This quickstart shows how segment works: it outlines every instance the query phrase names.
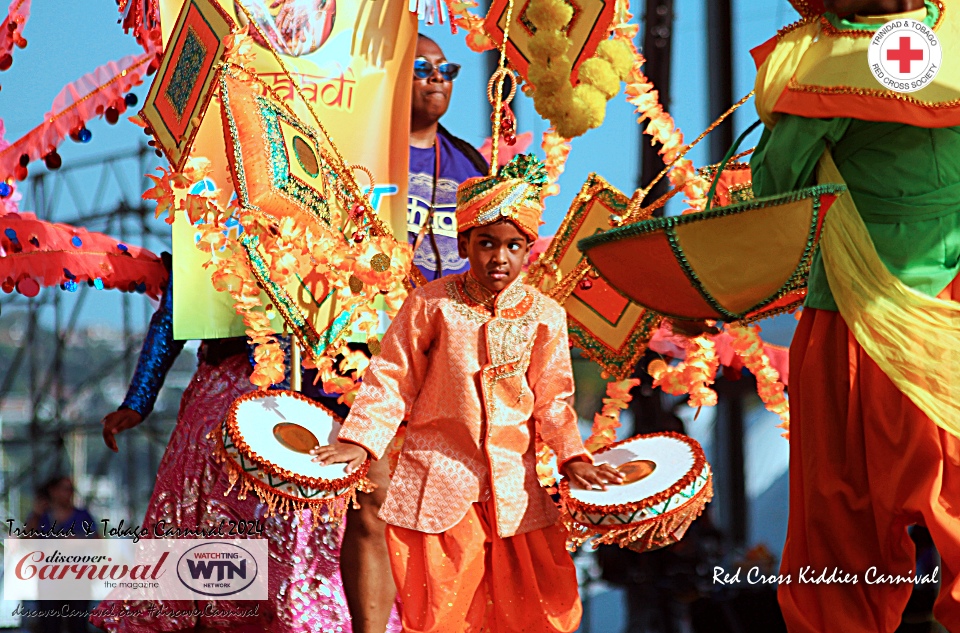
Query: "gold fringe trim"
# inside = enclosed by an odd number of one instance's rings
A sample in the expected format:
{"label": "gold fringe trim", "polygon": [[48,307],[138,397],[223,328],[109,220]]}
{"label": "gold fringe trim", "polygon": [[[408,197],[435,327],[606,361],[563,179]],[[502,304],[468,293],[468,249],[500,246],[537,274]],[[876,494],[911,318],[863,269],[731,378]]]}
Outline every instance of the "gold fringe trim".
{"label": "gold fringe trim", "polygon": [[713,499],[712,474],[702,489],[687,503],[652,519],[620,527],[602,526],[589,526],[576,522],[565,508],[562,517],[562,522],[568,533],[567,540],[567,549],[572,553],[592,539],[591,546],[594,550],[601,544],[618,545],[641,553],[658,549],[671,545],[682,539],[690,525],[702,514],[706,505]]}
{"label": "gold fringe trim", "polygon": [[357,488],[366,493],[369,486],[377,486],[364,477],[342,494],[333,497],[321,499],[305,499],[286,494],[257,479],[246,472],[227,453],[222,441],[222,430],[216,429],[207,434],[207,438],[216,440],[216,448],[213,456],[216,462],[224,468],[228,477],[229,485],[223,496],[229,496],[237,487],[236,498],[242,502],[252,491],[266,507],[266,516],[271,517],[278,514],[289,520],[291,514],[307,509],[313,510],[314,519],[324,523],[340,523],[349,507],[359,508],[356,498]]}

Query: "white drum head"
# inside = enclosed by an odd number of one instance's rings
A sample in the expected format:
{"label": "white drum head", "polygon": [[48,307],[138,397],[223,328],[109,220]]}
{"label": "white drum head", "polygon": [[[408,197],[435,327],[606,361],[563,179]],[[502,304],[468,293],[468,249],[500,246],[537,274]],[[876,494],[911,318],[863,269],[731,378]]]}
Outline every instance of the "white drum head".
{"label": "white drum head", "polygon": [[622,485],[608,485],[606,491],[596,490],[584,490],[570,485],[569,496],[581,502],[600,506],[639,502],[668,489],[687,475],[694,466],[694,455],[690,446],[683,441],[666,435],[655,435],[629,440],[611,449],[595,454],[594,459],[597,465],[607,463],[615,467],[619,467],[630,462],[652,461],[654,467],[651,473],[639,480]]}
{"label": "white drum head", "polygon": [[343,479],[346,475],[346,464],[334,464],[323,466],[312,461],[313,456],[309,454],[314,437],[318,445],[327,445],[335,442],[341,425],[324,409],[304,399],[297,398],[287,393],[282,392],[246,399],[238,404],[236,410],[236,430],[255,455],[250,458],[264,460],[279,468],[301,476],[329,480]]}

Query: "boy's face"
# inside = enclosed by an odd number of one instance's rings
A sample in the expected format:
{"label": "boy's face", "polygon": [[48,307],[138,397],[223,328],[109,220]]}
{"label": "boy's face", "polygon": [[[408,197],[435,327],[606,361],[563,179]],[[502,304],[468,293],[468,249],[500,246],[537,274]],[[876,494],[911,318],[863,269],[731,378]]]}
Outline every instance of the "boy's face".
{"label": "boy's face", "polygon": [[530,243],[525,235],[510,221],[502,220],[496,223],[474,228],[458,237],[458,248],[460,257],[468,259],[473,272],[482,285],[491,291],[498,292],[511,284],[518,277],[529,254]]}

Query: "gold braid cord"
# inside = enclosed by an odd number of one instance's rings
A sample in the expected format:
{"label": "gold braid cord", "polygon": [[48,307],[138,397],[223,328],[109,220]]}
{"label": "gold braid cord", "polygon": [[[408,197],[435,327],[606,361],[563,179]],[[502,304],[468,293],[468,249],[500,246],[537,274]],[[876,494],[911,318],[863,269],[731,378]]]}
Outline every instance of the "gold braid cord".
{"label": "gold braid cord", "polygon": [[[517,78],[513,71],[508,69],[506,65],[506,51],[509,40],[509,34],[514,8],[514,0],[509,0],[506,15],[503,42],[500,47],[500,56],[497,70],[493,74],[488,83],[488,98],[493,108],[493,118],[492,122],[490,171],[488,175],[495,176],[498,168],[498,158],[500,129],[503,106],[509,103],[516,94],[517,86]],[[508,75],[512,82],[512,87],[507,99],[503,98],[503,84]]]}
{"label": "gold braid cord", "polygon": [[[653,187],[677,165],[685,155],[718,126],[744,104],[755,94],[753,90],[717,118],[708,128],[689,144],[683,147],[680,151],[654,178],[646,187],[636,190],[620,225],[632,223],[643,217],[649,217],[649,211],[659,206],[642,207],[643,202]],[[671,197],[684,187],[681,185],[667,195]],[[653,204],[662,206],[667,201],[662,198]]]}

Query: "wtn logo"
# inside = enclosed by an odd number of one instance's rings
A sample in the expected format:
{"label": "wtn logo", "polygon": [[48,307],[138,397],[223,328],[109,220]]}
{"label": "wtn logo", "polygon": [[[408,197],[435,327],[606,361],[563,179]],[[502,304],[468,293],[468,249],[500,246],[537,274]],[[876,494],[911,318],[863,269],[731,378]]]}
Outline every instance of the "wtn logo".
{"label": "wtn logo", "polygon": [[177,566],[177,574],[182,584],[198,594],[209,596],[225,596],[238,594],[251,585],[256,578],[258,571],[257,559],[243,547],[230,543],[212,541],[191,548],[180,557]]}
{"label": "wtn logo", "polygon": [[224,578],[233,579],[237,576],[242,579],[247,579],[247,560],[241,560],[239,565],[229,560],[219,561],[202,560],[198,561],[187,559],[187,564],[191,577],[195,580],[202,578],[209,581],[216,569],[216,580],[221,582]]}

